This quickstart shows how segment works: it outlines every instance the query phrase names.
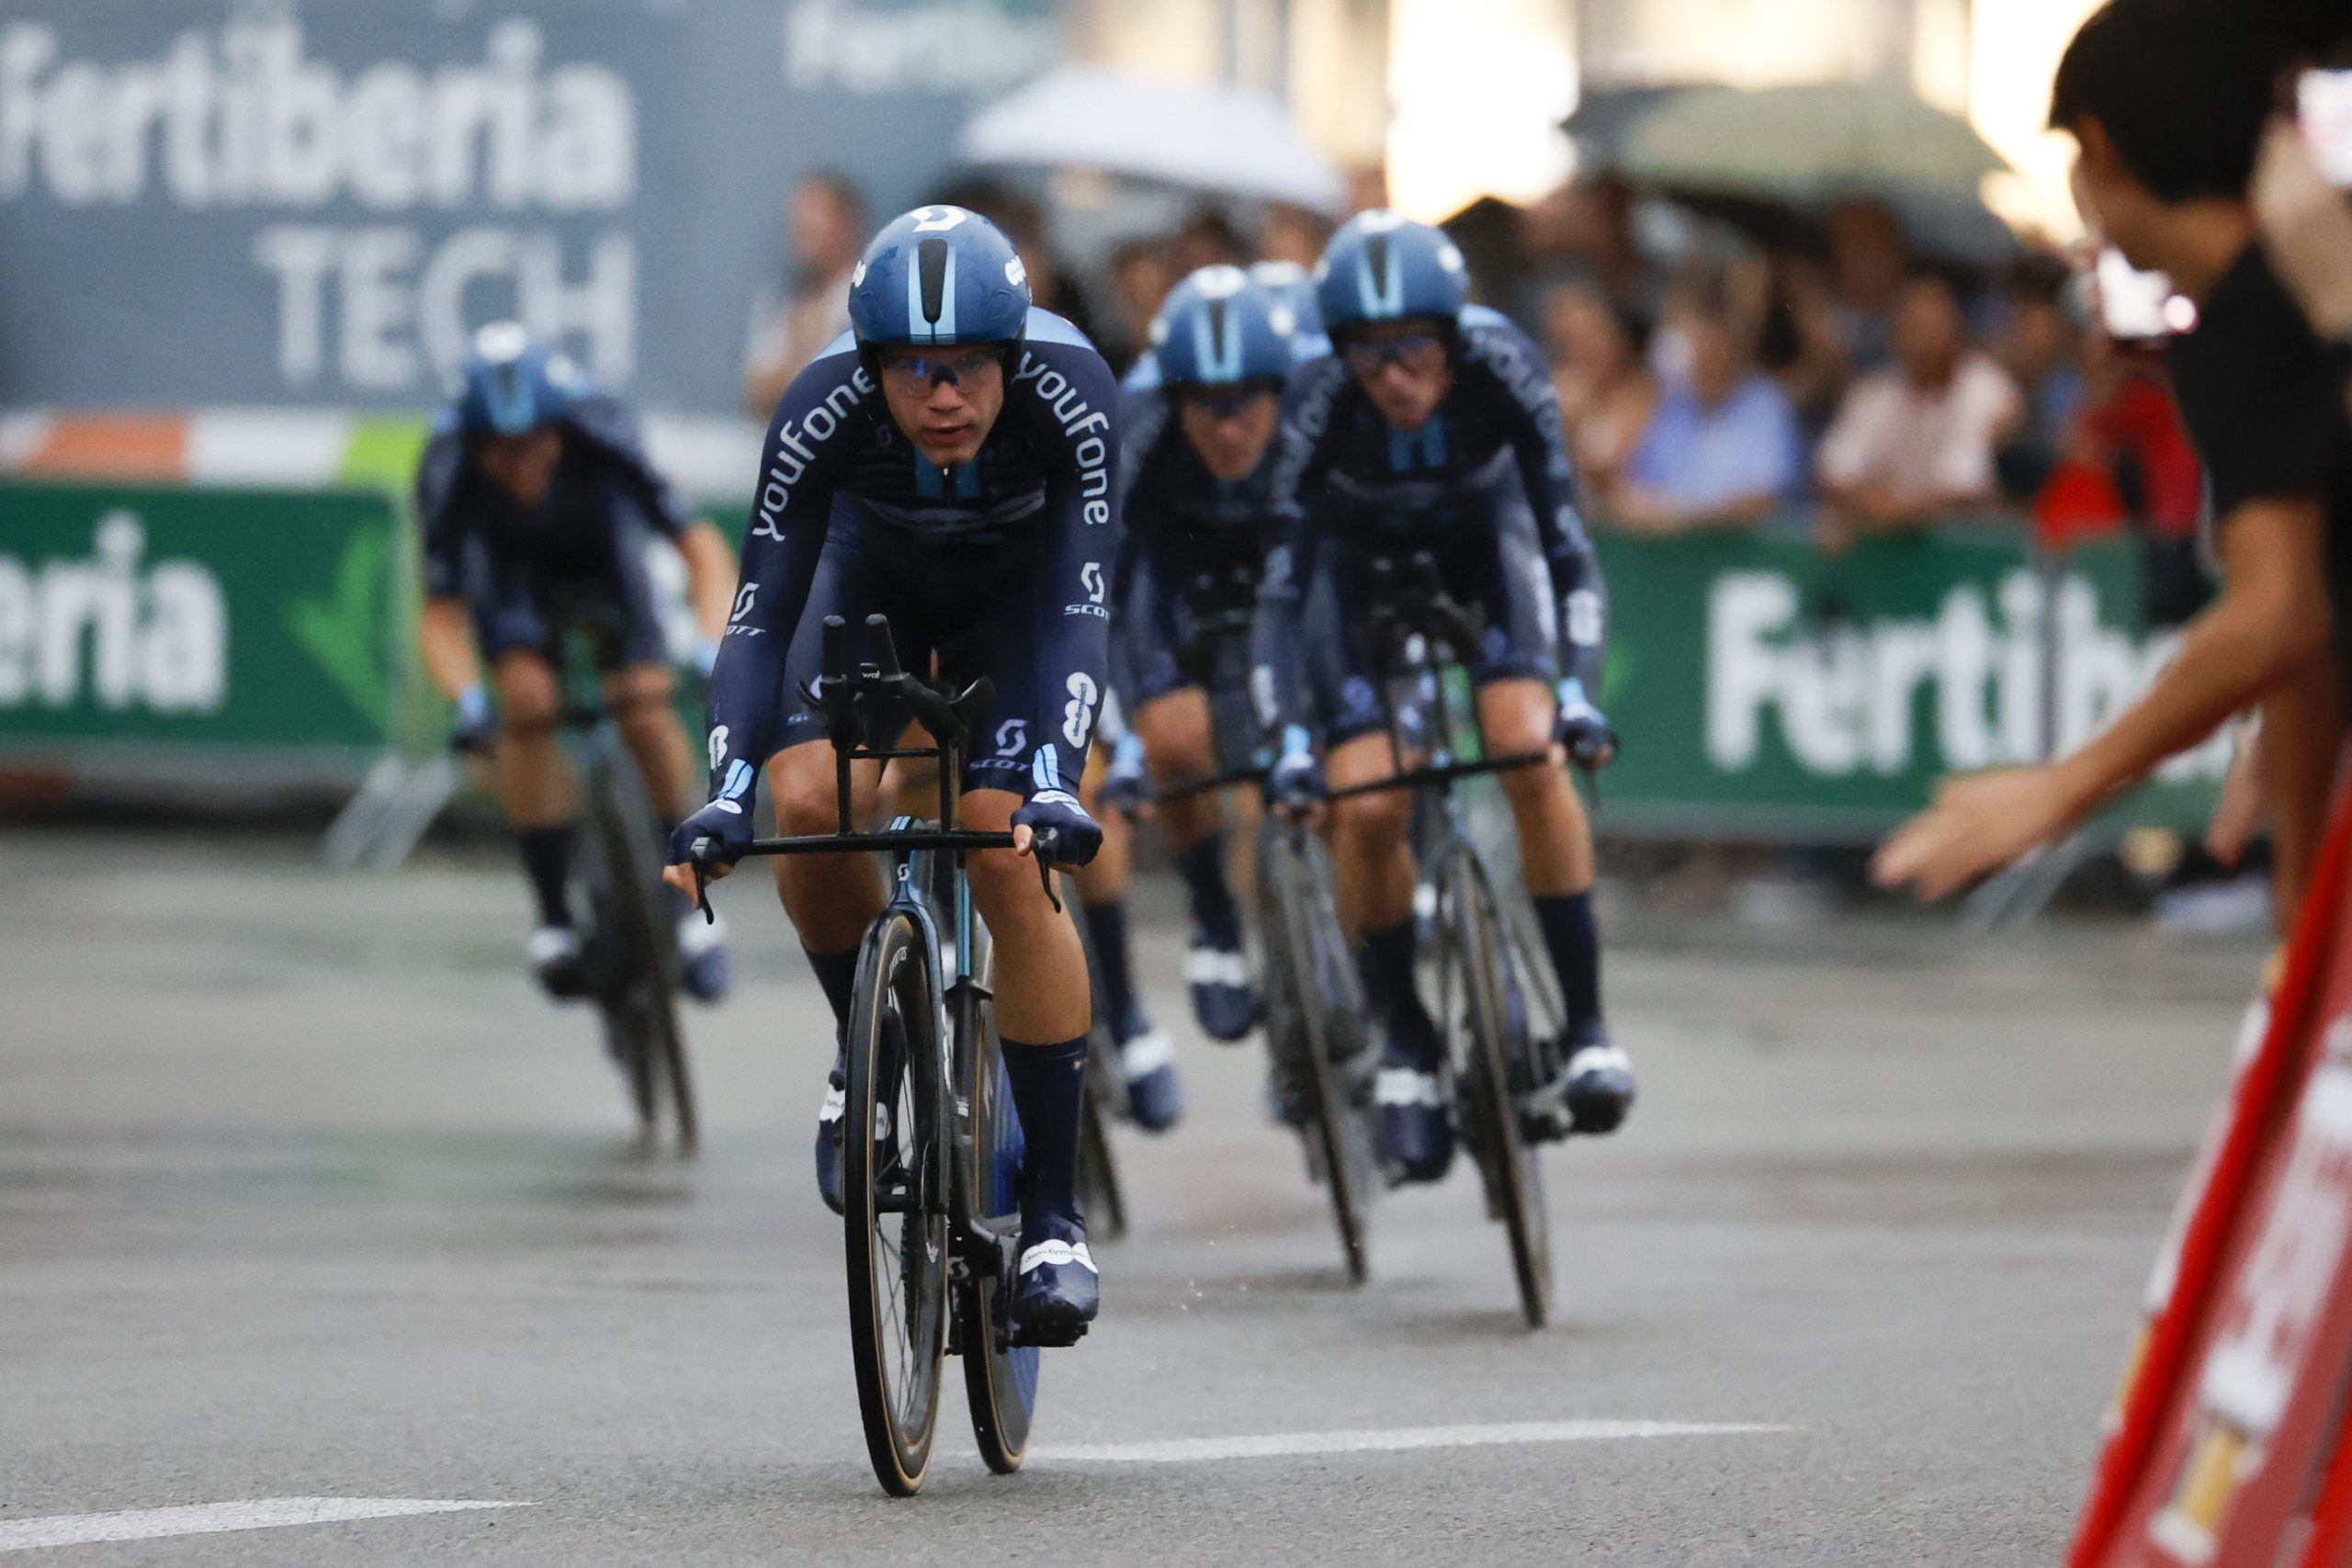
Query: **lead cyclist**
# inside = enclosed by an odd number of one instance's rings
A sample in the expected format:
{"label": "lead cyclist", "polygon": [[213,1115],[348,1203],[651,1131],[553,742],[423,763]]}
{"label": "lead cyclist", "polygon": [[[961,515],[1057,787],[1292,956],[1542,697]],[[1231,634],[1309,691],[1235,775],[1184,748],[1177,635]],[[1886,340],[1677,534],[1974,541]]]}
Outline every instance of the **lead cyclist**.
{"label": "lead cyclist", "polygon": [[[963,208],[933,205],[900,216],[876,235],[852,276],[847,333],[796,377],[772,421],[742,557],[742,581],[710,683],[710,801],[673,836],[669,879],[690,891],[698,872],[720,877],[751,842],[752,797],[763,772],[784,834],[826,835],[837,826],[834,756],[799,687],[820,672],[821,623],[837,615],[852,626],[853,659],[867,616],[885,615],[907,669],[940,667],[955,682],[991,677],[995,705],[977,728],[962,810],[967,828],[1012,832],[1015,848],[972,853],[969,885],[995,942],[995,1013],[1014,1105],[1026,1139],[1019,1254],[1011,1310],[1017,1324],[1065,1335],[1095,1316],[1100,1286],[1075,1190],[1091,1000],[1084,953],[1070,917],[1049,900],[1033,861],[1038,833],[1056,834],[1055,861],[1082,866],[1099,849],[1102,832],[1071,792],[1083,771],[1107,678],[1107,588],[1119,533],[1112,475],[1117,435],[1114,380],[1100,355],[1067,320],[1032,307],[1028,277],[1012,245],[991,223]],[[863,935],[886,904],[882,877],[870,854],[778,857],[778,890],[833,1013],[837,1051],[816,1142],[820,1194],[840,1212],[844,1026]],[[855,817],[871,820],[881,764],[854,769]]]}

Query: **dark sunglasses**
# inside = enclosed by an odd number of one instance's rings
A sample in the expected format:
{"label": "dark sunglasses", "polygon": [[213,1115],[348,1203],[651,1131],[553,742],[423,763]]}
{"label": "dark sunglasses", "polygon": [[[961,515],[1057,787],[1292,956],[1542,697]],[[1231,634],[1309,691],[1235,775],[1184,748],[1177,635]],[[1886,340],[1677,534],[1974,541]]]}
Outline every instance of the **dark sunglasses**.
{"label": "dark sunglasses", "polygon": [[1226,387],[1202,387],[1186,389],[1182,394],[1184,404],[1214,420],[1228,420],[1241,416],[1261,397],[1278,395],[1279,388],[1274,383],[1250,382]]}
{"label": "dark sunglasses", "polygon": [[1359,340],[1350,343],[1343,351],[1346,363],[1359,375],[1370,377],[1392,363],[1412,368],[1411,361],[1442,354],[1443,341],[1434,333],[1417,333],[1405,335],[1374,340]]}
{"label": "dark sunglasses", "polygon": [[882,367],[882,376],[907,388],[932,387],[941,384],[959,385],[963,378],[978,375],[988,367],[998,362],[998,354],[991,349],[937,350],[927,354],[909,355],[887,361]]}

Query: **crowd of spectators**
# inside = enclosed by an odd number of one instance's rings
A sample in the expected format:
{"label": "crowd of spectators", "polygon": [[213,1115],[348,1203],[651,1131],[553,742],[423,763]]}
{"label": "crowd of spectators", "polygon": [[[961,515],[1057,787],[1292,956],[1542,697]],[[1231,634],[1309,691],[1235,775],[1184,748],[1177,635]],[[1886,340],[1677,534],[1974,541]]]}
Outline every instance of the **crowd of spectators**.
{"label": "crowd of spectators", "polygon": [[[2033,526],[2053,546],[2129,527],[2146,536],[2158,561],[2151,599],[2171,619],[2193,609],[2204,587],[2190,544],[2203,479],[2165,385],[2162,353],[2148,342],[2110,336],[2068,258],[2021,247],[2005,259],[1962,264],[1917,246],[1889,205],[1856,198],[1816,212],[1693,211],[1603,177],[1571,183],[1525,209],[1482,201],[1452,224],[1469,258],[1478,297],[1516,318],[1548,355],[1589,512],[1597,526],[1655,536],[1759,527],[1806,534],[1832,552],[1861,537],[1970,519]],[[1075,320],[1121,367],[1141,350],[1149,320],[1170,286],[1196,266],[1267,258],[1312,263],[1331,223],[1295,209],[1196,207],[1178,226],[1114,243],[1080,276],[1055,250],[1046,209],[1023,189],[976,177],[935,193],[995,219],[1023,254],[1040,302]],[[763,416],[794,369],[846,323],[841,301],[868,218],[856,189],[837,175],[807,178],[787,205],[792,259],[784,280],[756,308],[745,358],[745,409]],[[1358,205],[1382,198],[1376,174],[1351,185]]]}

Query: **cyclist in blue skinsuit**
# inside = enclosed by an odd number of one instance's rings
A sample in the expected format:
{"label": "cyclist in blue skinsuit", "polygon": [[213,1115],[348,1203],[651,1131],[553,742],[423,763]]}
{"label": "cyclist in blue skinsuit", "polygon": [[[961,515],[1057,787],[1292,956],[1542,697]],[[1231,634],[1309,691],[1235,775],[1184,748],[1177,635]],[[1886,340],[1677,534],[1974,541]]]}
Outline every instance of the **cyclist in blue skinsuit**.
{"label": "cyclist in blue skinsuit", "polygon": [[[1450,593],[1483,609],[1487,630],[1471,667],[1483,728],[1498,754],[1557,747],[1582,766],[1600,767],[1614,754],[1616,737],[1596,705],[1606,610],[1598,566],[1572,502],[1573,473],[1556,400],[1542,355],[1499,314],[1469,304],[1462,256],[1440,231],[1378,209],[1354,218],[1335,234],[1316,273],[1318,307],[1336,352],[1292,378],[1273,482],[1273,503],[1285,521],[1283,556],[1269,568],[1259,625],[1263,685],[1284,735],[1270,793],[1293,806],[1394,772],[1371,665],[1357,633],[1369,559],[1420,551],[1435,554]],[[1342,919],[1355,935],[1366,989],[1388,1042],[1375,1091],[1388,1157],[1406,1180],[1436,1180],[1450,1165],[1453,1141],[1437,1076],[1439,1036],[1414,987],[1414,874],[1405,793],[1354,795],[1333,807],[1331,838]],[[1517,824],[1524,879],[1567,1006],[1562,1100],[1577,1132],[1613,1131],[1634,1097],[1630,1063],[1603,1029],[1590,893],[1594,862],[1589,826],[1564,770],[1546,765],[1498,775]],[[1311,750],[1307,718],[1319,720],[1325,750],[1319,761]]]}
{"label": "cyclist in blue skinsuit", "polygon": [[[1114,695],[1124,719],[1108,770],[1093,786],[1097,801],[1137,813],[1146,808],[1153,784],[1205,777],[1217,770],[1193,632],[1219,595],[1249,604],[1272,531],[1265,505],[1267,470],[1283,384],[1295,360],[1293,313],[1236,266],[1200,268],[1171,290],[1152,325],[1151,344],[1124,382],[1126,432],[1119,479],[1125,536],[1115,578],[1113,655]],[[1228,886],[1218,802],[1198,797],[1167,803],[1160,818],[1188,891],[1192,922],[1185,976],[1194,1013],[1204,1033],[1228,1043],[1247,1037],[1258,1017],[1241,950],[1240,917]],[[1182,1105],[1168,1035],[1152,1025],[1129,981],[1125,932],[1125,857],[1107,855],[1079,880],[1135,1121],[1155,1132],[1173,1123]]]}
{"label": "cyclist in blue skinsuit", "polygon": [[[693,751],[676,715],[672,671],[644,562],[649,537],[666,538],[685,558],[692,598],[712,652],[728,612],[734,564],[722,535],[693,515],[647,458],[630,412],[513,322],[483,328],[464,367],[462,394],[439,418],[421,460],[414,490],[425,581],[420,642],[428,674],[457,706],[460,748],[494,750],[499,792],[536,895],[539,922],[527,949],[540,984],[560,998],[585,995],[588,978],[565,891],[576,837],[573,797],[555,733],[563,634],[582,631],[604,674],[605,695],[657,807],[673,826],[691,808]],[[695,917],[679,926],[685,989],[703,1000],[717,1000],[728,985],[720,931]]]}
{"label": "cyclist in blue skinsuit", "polygon": [[[1320,352],[1321,339],[1302,337],[1295,313],[1272,291],[1233,266],[1212,266],[1192,274],[1171,292],[1153,327],[1153,348],[1128,378],[1129,434],[1121,473],[1128,535],[1120,574],[1115,649],[1122,702],[1132,706],[1135,743],[1114,766],[1113,790],[1139,798],[1149,779],[1166,784],[1209,776],[1219,769],[1195,630],[1221,611],[1249,607],[1278,531],[1269,500],[1282,392],[1294,365]],[[1239,915],[1227,882],[1225,841],[1216,801],[1198,796],[1164,807],[1160,820],[1187,887],[1192,926],[1185,978],[1203,1032],[1226,1042],[1246,1037],[1259,1016],[1242,954]]]}
{"label": "cyclist in blue skinsuit", "polygon": [[[1092,1320],[1100,1289],[1075,1191],[1091,998],[1084,953],[1071,919],[1049,903],[1030,857],[1035,833],[1056,831],[1057,861],[1083,865],[1100,847],[1101,830],[1074,797],[1106,684],[1110,577],[1117,549],[1115,383],[1102,357],[1067,321],[1032,306],[1027,274],[997,228],[965,209],[934,205],[904,215],[880,231],[852,276],[851,331],[806,367],[785,394],[771,426],[742,558],[742,581],[710,684],[711,800],[673,836],[671,880],[690,890],[695,863],[720,875],[750,841],[755,782],[764,771],[782,833],[828,834],[837,820],[833,753],[797,691],[819,672],[820,625],[831,615],[848,621],[853,660],[867,615],[886,614],[907,668],[927,669],[933,655],[953,680],[993,677],[996,705],[976,731],[962,811],[970,829],[1012,831],[1019,847],[970,856],[971,891],[995,939],[995,1012],[1015,1106],[1026,1137],[1023,1231],[1012,1311],[1024,1325],[1064,1330]],[[859,944],[886,897],[870,855],[778,857],[778,888],[839,1025],[850,1003]],[[820,1193],[839,1212],[842,1060],[838,1055],[816,1145]],[[869,819],[881,767],[856,769],[854,813]]]}

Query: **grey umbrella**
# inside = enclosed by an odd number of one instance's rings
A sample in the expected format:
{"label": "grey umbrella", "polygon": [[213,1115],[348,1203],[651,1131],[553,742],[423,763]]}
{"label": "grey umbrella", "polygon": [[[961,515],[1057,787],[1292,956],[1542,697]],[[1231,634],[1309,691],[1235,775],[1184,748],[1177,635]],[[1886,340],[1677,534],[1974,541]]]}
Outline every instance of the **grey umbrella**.
{"label": "grey umbrella", "polygon": [[1686,88],[1638,111],[1618,145],[1615,168],[1628,178],[1646,183],[1805,200],[1851,194],[1884,194],[1905,190],[1972,191],[1983,176],[2007,167],[1969,124],[1924,102],[1908,88],[1894,83],[1835,83],[1748,90],[1710,85]]}

